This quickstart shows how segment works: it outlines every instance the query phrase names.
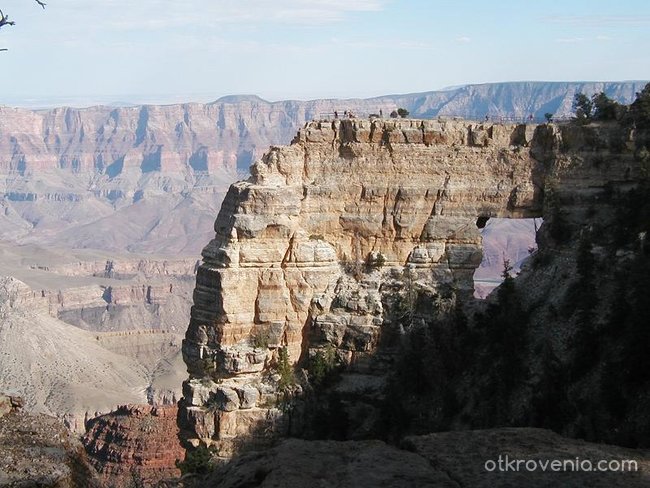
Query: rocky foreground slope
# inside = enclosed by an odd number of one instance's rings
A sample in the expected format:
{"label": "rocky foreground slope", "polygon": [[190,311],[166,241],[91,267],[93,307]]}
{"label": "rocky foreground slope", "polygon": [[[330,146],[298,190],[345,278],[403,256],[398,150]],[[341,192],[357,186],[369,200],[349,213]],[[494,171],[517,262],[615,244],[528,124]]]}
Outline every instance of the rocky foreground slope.
{"label": "rocky foreground slope", "polygon": [[[413,487],[486,488],[511,486],[537,488],[553,486],[574,487],[645,487],[650,481],[650,453],[568,439],[541,429],[510,428],[461,432],[450,432],[407,437],[399,448],[377,441],[307,441],[296,439],[285,440],[270,450],[241,456],[200,482],[204,486],[223,488],[253,488],[321,486],[344,488],[352,486],[372,488],[376,487],[407,488]],[[550,466],[553,461],[575,463],[577,458],[576,469],[554,471]],[[597,463],[602,460],[615,462],[611,465],[615,470],[596,471]],[[519,460],[519,469],[511,469],[504,463]],[[636,469],[620,468],[623,460],[630,461]],[[525,469],[525,462],[536,469]],[[498,469],[500,455],[502,471]],[[586,470],[593,465],[594,471]]]}
{"label": "rocky foreground slope", "polygon": [[90,464],[81,444],[57,419],[43,415],[33,415],[22,413],[19,408],[22,402],[19,398],[0,394],[0,486],[17,487],[100,488],[102,484]]}

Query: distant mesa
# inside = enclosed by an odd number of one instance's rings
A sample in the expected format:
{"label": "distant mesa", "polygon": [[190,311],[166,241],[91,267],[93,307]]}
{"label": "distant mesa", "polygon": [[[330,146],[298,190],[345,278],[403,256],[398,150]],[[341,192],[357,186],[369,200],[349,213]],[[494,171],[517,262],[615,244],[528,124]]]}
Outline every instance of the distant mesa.
{"label": "distant mesa", "polygon": [[233,104],[246,102],[271,103],[266,100],[256,95],[250,94],[244,94],[240,95],[230,95],[221,97],[212,103],[228,103]]}

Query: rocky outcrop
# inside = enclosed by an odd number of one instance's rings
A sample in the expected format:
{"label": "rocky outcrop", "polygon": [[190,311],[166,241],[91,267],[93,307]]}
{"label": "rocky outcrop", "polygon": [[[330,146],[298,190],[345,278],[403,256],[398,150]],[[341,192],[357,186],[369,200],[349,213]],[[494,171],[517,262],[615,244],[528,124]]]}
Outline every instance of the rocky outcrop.
{"label": "rocky outcrop", "polygon": [[23,401],[19,398],[0,394],[0,486],[29,486],[65,488],[99,488],[101,485],[96,473],[89,463],[81,444],[57,419],[44,415],[29,415],[18,411]]}
{"label": "rocky outcrop", "polygon": [[24,401],[21,397],[13,395],[0,394],[0,417],[12,413],[18,412],[22,409],[24,405]]}
{"label": "rocky outcrop", "polygon": [[[182,351],[191,377],[185,384],[181,422],[191,443],[214,444],[224,456],[231,452],[233,440],[277,416],[271,405],[275,389],[265,382],[263,373],[277,361],[277,349],[286,346],[291,362],[306,358],[328,344],[335,347],[340,360],[349,365],[359,365],[377,349],[384,320],[382,290],[393,268],[398,271],[405,265],[434,292],[452,286],[460,296],[469,297],[473,292],[472,274],[481,261],[481,239],[476,218],[540,216],[545,168],[531,153],[536,126],[483,124],[414,120],[348,120],[307,124],[288,147],[274,147],[251,168],[252,178],[231,186],[215,224],[216,236],[203,251],[203,264],[198,268],[192,316]],[[385,268],[361,279],[345,272],[381,258]]]}
{"label": "rocky outcrop", "polygon": [[379,486],[408,487],[490,488],[497,486],[523,486],[532,488],[553,486],[578,487],[646,487],[650,479],[650,453],[568,439],[542,429],[512,429],[441,433],[407,438],[400,449],[377,441],[363,441],[351,442],[286,440],[276,447],[267,451],[243,456],[234,460],[203,481],[201,485],[221,488],[329,486],[333,488],[354,486],[371,488]]}
{"label": "rocky outcrop", "polygon": [[83,438],[83,443],[90,458],[90,462],[98,471],[102,480],[107,486],[122,487],[131,487],[136,480],[149,486],[163,479],[178,477],[180,473],[175,464],[177,460],[183,459],[184,453],[177,436],[178,429],[176,425],[177,410],[176,406],[160,407],[153,407],[145,405],[125,405],[119,407],[115,412],[92,419],[89,423],[87,432]]}
{"label": "rocky outcrop", "polygon": [[[478,228],[489,217],[544,217],[545,229],[538,240],[542,249],[555,239],[547,229],[558,228],[561,215],[573,229],[589,214],[614,215],[606,197],[612,186],[631,189],[644,173],[644,160],[635,150],[634,131],[614,123],[529,126],[417,120],[376,120],[313,121],[300,130],[290,146],[273,148],[251,168],[251,178],[231,186],[215,224],[216,237],[203,250],[203,263],[198,270],[191,320],[182,349],[190,376],[184,384],[179,420],[188,445],[206,444],[227,458],[244,443],[254,447],[274,432],[293,428],[298,414],[283,415],[282,359],[278,352],[286,350],[290,361],[306,366],[313,360],[321,361],[333,350],[334,362],[345,366],[347,373],[334,390],[347,402],[363,397],[379,399],[383,388],[381,378],[391,367],[390,334],[400,334],[400,320],[394,321],[396,312],[416,318],[408,295],[425,291],[432,300],[428,316],[469,300],[474,290],[472,276],[481,259],[481,239]],[[372,424],[379,412],[371,406],[358,409],[353,424]],[[373,429],[362,426],[360,431],[345,435],[363,438]],[[576,262],[562,258],[567,270]],[[551,284],[563,282],[545,275]],[[568,292],[556,286],[552,293]]]}

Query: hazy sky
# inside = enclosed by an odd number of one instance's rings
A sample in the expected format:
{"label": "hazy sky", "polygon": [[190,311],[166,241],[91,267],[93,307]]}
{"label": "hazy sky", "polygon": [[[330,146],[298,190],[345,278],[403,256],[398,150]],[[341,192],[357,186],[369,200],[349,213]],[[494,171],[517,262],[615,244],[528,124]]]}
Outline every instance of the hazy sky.
{"label": "hazy sky", "polygon": [[15,26],[0,29],[0,46],[10,50],[0,53],[0,104],[126,102],[210,101],[227,94],[253,93],[270,100],[333,97],[369,97],[383,94],[427,91],[458,84],[522,80],[615,80],[650,79],[650,3],[646,0],[479,0],[48,0],[44,11],[31,0],[0,0],[0,8],[17,22]]}

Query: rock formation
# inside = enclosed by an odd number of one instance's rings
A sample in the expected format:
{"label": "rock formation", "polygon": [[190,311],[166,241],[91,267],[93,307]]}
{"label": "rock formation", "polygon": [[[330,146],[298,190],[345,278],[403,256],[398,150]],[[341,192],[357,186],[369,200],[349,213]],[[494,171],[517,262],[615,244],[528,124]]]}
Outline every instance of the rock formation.
{"label": "rock formation", "polygon": [[[574,228],[589,212],[613,215],[605,199],[608,186],[632,187],[644,175],[645,156],[635,153],[634,132],[612,123],[590,125],[512,125],[416,120],[346,120],[308,123],[287,147],[274,147],[251,168],[251,178],[231,186],[215,224],[216,237],[203,250],[203,262],[198,270],[191,320],[182,349],[190,377],[184,384],[179,420],[188,445],[206,444],[224,458],[246,445],[255,447],[273,431],[286,432],[300,412],[287,414],[283,398],[282,352],[286,351],[290,361],[305,365],[331,351],[348,370],[335,390],[346,399],[377,396],[384,389],[380,371],[387,372],[391,359],[383,345],[394,325],[385,310],[403,308],[411,285],[445,301],[447,295],[466,303],[473,292],[472,274],[481,260],[481,238],[477,227],[489,217],[544,217],[548,229],[559,227],[558,209]],[[346,437],[367,436],[378,410],[364,407],[353,413],[359,432],[347,432]],[[549,230],[540,233],[540,246],[548,246]],[[553,281],[548,269],[535,279]],[[575,266],[575,255],[562,266]],[[400,293],[404,303],[395,303]],[[534,297],[537,285],[530,285]]]}
{"label": "rock formation", "polygon": [[177,435],[178,429],[176,425],[177,410],[176,406],[160,407],[153,407],[145,405],[122,405],[114,412],[96,418],[89,422],[88,430],[82,439],[92,465],[96,468],[106,486],[123,487],[131,487],[136,479],[148,486],[162,480],[176,477],[181,474],[174,463],[185,456]]}
{"label": "rock formation", "polygon": [[231,186],[215,224],[216,236],[203,251],[203,264],[198,268],[192,319],[182,348],[191,378],[184,384],[184,404],[180,415],[191,443],[215,444],[221,454],[229,455],[235,438],[248,433],[278,414],[271,408],[274,388],[265,383],[263,372],[277,360],[278,347],[286,347],[292,362],[327,344],[334,346],[340,359],[347,364],[358,364],[371,356],[379,341],[383,319],[380,274],[357,283],[343,268],[382,258],[387,268],[407,266],[435,291],[450,285],[464,298],[473,294],[473,274],[481,259],[481,239],[476,223],[478,218],[540,216],[545,169],[530,153],[536,126],[479,124],[417,120],[348,120],[308,123],[288,147],[274,147],[251,168],[252,178]]}

